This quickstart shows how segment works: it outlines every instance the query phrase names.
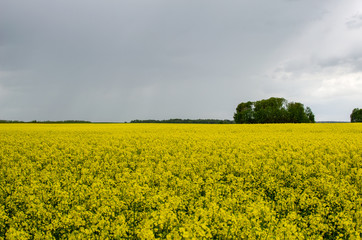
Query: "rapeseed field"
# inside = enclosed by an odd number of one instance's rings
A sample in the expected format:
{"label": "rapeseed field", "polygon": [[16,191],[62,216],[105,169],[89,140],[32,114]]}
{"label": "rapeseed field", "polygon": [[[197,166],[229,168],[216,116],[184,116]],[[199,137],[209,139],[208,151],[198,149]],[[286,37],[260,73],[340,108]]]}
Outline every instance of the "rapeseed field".
{"label": "rapeseed field", "polygon": [[344,124],[205,125],[187,124],[0,124],[0,239],[362,239],[362,124]]}

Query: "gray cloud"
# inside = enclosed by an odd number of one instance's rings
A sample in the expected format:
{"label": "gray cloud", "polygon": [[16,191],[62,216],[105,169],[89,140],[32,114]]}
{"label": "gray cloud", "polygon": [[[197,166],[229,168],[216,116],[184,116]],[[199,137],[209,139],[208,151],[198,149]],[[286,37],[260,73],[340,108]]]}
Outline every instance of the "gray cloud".
{"label": "gray cloud", "polygon": [[353,16],[346,22],[347,27],[353,29],[357,29],[362,27],[362,14],[357,14]]}
{"label": "gray cloud", "polygon": [[[269,97],[274,94],[287,97],[291,91],[285,82],[292,82],[300,88],[295,93],[302,102],[316,78],[317,69],[346,64],[358,68],[360,61],[359,56],[351,57],[350,52],[356,49],[342,50],[348,58],[338,54],[332,56],[321,53],[317,58],[311,54],[299,57],[300,53],[308,53],[309,44],[292,39],[303,39],[305,31],[337,15],[339,1],[287,1],[281,0],[270,3],[263,1],[174,1],[158,0],[120,1],[108,0],[100,2],[94,0],[66,1],[0,1],[0,118],[26,120],[85,119],[95,121],[125,121],[150,118],[163,119],[175,117],[188,118],[226,118],[231,119],[236,106],[241,101],[252,100]],[[319,38],[310,33],[310,40]],[[339,45],[350,44],[344,39]],[[308,79],[302,78],[303,74],[308,75]]]}

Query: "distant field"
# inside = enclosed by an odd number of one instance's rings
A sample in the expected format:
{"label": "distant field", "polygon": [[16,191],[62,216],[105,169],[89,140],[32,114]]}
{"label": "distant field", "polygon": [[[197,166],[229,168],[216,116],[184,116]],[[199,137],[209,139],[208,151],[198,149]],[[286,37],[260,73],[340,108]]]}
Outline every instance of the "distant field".
{"label": "distant field", "polygon": [[362,124],[343,123],[335,124],[319,124],[231,125],[161,124],[0,124],[0,239],[228,239],[362,239]]}

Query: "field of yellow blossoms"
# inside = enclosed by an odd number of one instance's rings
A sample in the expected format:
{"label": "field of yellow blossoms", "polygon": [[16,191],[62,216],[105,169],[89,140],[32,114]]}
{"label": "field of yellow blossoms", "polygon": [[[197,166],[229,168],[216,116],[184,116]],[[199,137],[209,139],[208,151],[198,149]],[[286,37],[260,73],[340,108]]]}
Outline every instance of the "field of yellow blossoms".
{"label": "field of yellow blossoms", "polygon": [[339,124],[210,125],[184,124],[0,124],[0,239],[233,239],[362,239],[362,124]]}

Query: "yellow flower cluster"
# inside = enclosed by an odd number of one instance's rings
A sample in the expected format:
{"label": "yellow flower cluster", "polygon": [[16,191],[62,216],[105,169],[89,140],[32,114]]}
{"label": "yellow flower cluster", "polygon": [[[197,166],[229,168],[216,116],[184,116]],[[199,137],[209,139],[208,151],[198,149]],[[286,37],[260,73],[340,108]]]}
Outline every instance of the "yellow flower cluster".
{"label": "yellow flower cluster", "polygon": [[199,125],[189,124],[1,124],[0,129],[0,239],[254,239],[362,239],[362,124],[356,124]]}

